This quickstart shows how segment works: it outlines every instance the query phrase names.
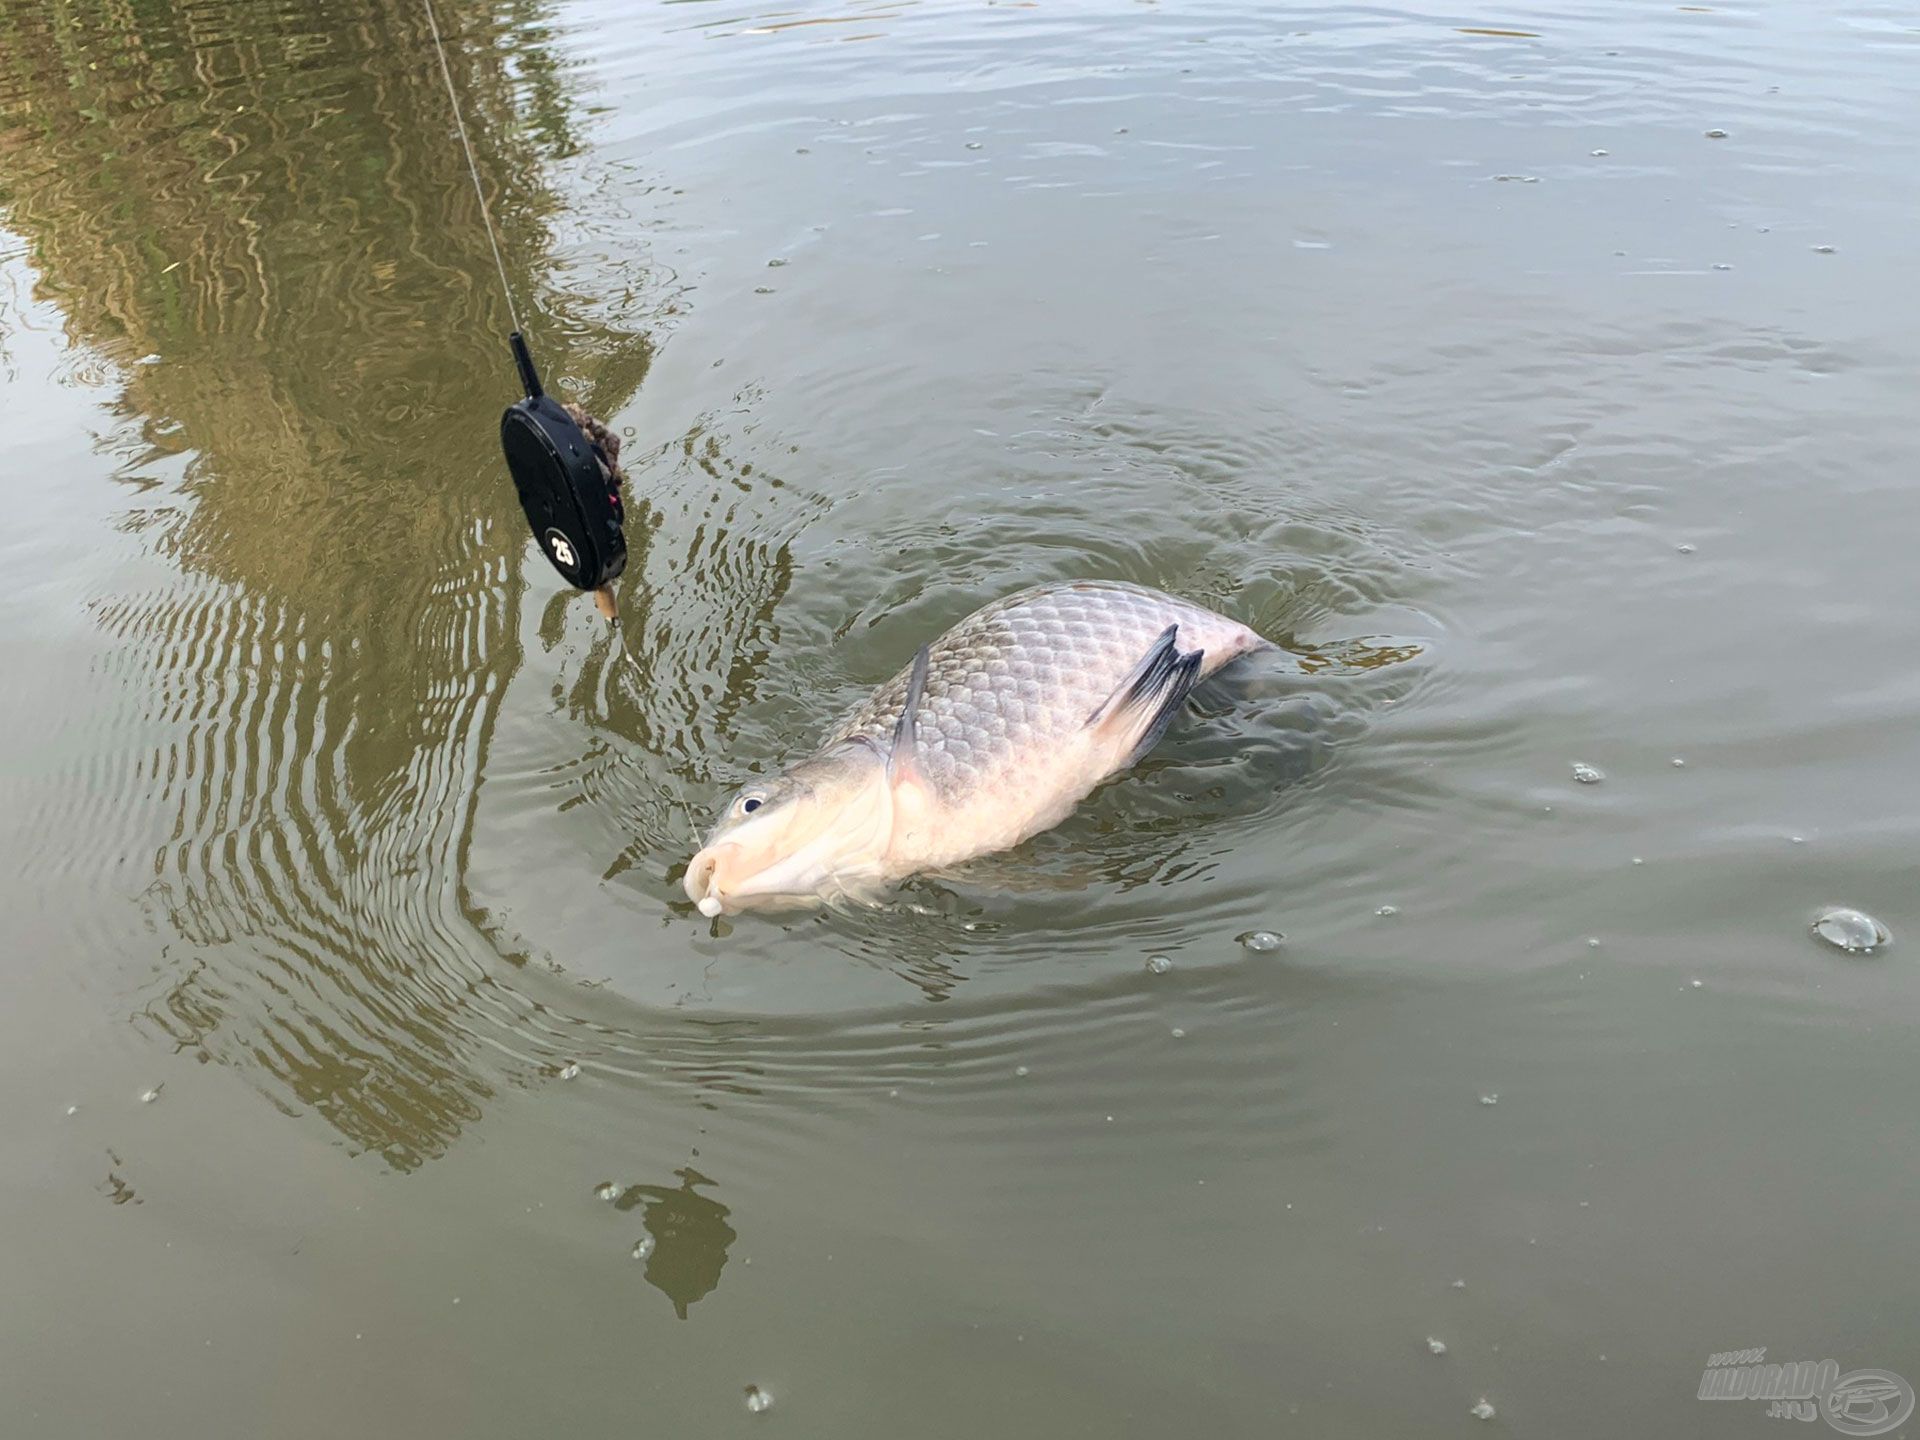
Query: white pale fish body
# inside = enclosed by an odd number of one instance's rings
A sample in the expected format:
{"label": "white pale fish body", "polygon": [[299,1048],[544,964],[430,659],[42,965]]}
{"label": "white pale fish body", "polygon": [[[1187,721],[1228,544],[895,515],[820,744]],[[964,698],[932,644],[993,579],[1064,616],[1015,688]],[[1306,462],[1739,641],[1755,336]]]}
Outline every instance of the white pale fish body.
{"label": "white pale fish body", "polygon": [[1038,586],[991,604],[954,626],[836,727],[817,751],[775,780],[743,788],[686,874],[686,890],[705,913],[852,894],[1013,846],[1059,822],[1104,779],[1130,766],[1155,743],[1200,680],[1267,642],[1246,626],[1174,596],[1119,582],[1081,581]]}

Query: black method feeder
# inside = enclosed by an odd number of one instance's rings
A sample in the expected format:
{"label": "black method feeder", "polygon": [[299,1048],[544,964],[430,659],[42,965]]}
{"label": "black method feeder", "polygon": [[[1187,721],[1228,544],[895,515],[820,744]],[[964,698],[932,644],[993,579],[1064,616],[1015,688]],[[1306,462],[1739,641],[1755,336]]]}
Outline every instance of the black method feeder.
{"label": "black method feeder", "polygon": [[593,593],[598,609],[611,622],[618,621],[612,584],[623,572],[627,557],[618,437],[579,407],[559,402],[545,392],[521,326],[458,100],[431,0],[422,0],[513,326],[508,341],[524,395],[505,409],[499,426],[502,450],[528,524],[549,561],[569,586]]}

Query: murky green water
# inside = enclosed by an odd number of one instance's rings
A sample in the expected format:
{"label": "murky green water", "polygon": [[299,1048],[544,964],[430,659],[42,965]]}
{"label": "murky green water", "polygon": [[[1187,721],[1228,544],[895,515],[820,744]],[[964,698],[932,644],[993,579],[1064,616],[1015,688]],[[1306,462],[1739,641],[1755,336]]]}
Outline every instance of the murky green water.
{"label": "murky green water", "polygon": [[[632,663],[531,550],[496,451],[507,315],[416,7],[355,0],[0,4],[0,662],[0,881],[10,942],[0,977],[0,1378],[9,1435],[1311,1436],[1768,1434],[1765,1403],[1695,1399],[1709,1354],[1743,1347],[1920,1377],[1920,1296],[1910,1278],[1920,1043],[1920,608],[1914,604],[1920,18],[1898,4],[1548,5],[1512,12],[1214,4],[446,4],[453,65],[522,305],[548,370],[628,436],[636,554],[620,586]],[[1087,573],[1163,586],[1254,622],[1289,652],[1203,704],[1145,768],[1016,856],[878,915],[701,921],[677,888],[693,826],[740,777],[789,753],[953,619],[1018,585]],[[1870,957],[1824,948],[1808,927],[1825,904],[1864,908],[1896,937]]]}

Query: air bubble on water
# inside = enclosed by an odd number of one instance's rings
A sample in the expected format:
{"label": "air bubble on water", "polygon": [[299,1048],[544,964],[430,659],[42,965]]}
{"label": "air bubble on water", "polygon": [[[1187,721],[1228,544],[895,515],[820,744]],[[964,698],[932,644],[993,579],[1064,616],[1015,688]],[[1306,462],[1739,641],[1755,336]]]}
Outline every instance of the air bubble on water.
{"label": "air bubble on water", "polygon": [[620,1187],[612,1181],[605,1181],[596,1186],[593,1193],[599,1199],[605,1202],[613,1202],[620,1193]]}
{"label": "air bubble on water", "polygon": [[1670,759],[1670,766],[1673,768],[1685,768],[1686,762],[1683,757],[1675,756]]}
{"label": "air bubble on water", "polygon": [[1814,253],[1823,254],[1831,254],[1835,253],[1835,246],[1826,244],[1812,246]]}
{"label": "air bubble on water", "polygon": [[1635,856],[1631,858],[1631,864],[1636,867],[1640,866],[1644,866],[1645,862],[1644,858],[1639,856]]}
{"label": "air bubble on water", "polygon": [[1500,1095],[1496,1092],[1488,1092],[1479,1096],[1479,1103],[1483,1106],[1492,1106],[1497,1105]]}
{"label": "air bubble on water", "polygon": [[1024,1065],[1020,1065],[1015,1068],[1014,1073],[1017,1078],[1025,1078],[1030,1074],[1030,1070],[1028,1066]]}
{"label": "air bubble on water", "polygon": [[1392,904],[1385,904],[1378,907],[1375,912],[1376,916],[1383,917],[1390,917],[1398,914],[1398,907]]}
{"label": "air bubble on water", "polygon": [[1801,835],[1796,834],[1788,836],[1791,844],[1805,844],[1805,837]]}
{"label": "air bubble on water", "polygon": [[144,1092],[139,1096],[141,1104],[150,1104],[158,1099],[163,1088],[163,1084],[152,1087]]}
{"label": "air bubble on water", "polygon": [[761,285],[763,286],[756,286],[754,290],[754,294],[765,295],[769,295],[775,293],[773,287]]}
{"label": "air bubble on water", "polygon": [[1728,132],[1722,129],[1715,128],[1705,131],[1705,138],[1716,139],[1721,139],[1728,138]]}
{"label": "air bubble on water", "polygon": [[1889,943],[1892,937],[1886,926],[1865,912],[1845,907],[1834,907],[1822,913],[1813,924],[1813,931],[1819,938],[1850,953],[1870,953],[1879,946]]}
{"label": "air bubble on water", "polygon": [[1590,155],[1595,158],[1601,158],[1609,155],[1609,151],[1603,148],[1597,148],[1590,151]]}
{"label": "air bubble on water", "polygon": [[78,1105],[69,1105],[66,1109],[66,1116],[71,1117],[77,1114],[79,1110]]}
{"label": "air bubble on water", "polygon": [[1441,1340],[1433,1336],[1427,1336],[1426,1343],[1428,1350],[1435,1355],[1443,1355],[1447,1353],[1448,1346]]}
{"label": "air bubble on water", "polygon": [[784,267],[789,263],[787,259],[778,257],[767,260],[767,268],[780,268]]}
{"label": "air bubble on water", "polygon": [[1466,1283],[1463,1278],[1458,1278],[1450,1282],[1450,1289],[1463,1290],[1466,1288]]}
{"label": "air bubble on water", "polygon": [[1173,962],[1169,956],[1162,954],[1149,956],[1146,962],[1146,969],[1152,974],[1166,974],[1173,968]]}
{"label": "air bubble on water", "polygon": [[655,1247],[655,1239],[650,1235],[635,1242],[631,1249],[631,1258],[637,1261],[645,1260],[651,1256]]}
{"label": "air bubble on water", "polygon": [[982,142],[974,141],[966,142],[965,149],[976,151],[983,149]]}
{"label": "air bubble on water", "polygon": [[1697,546],[1691,543],[1684,542],[1676,545],[1676,552],[1683,555],[1690,555],[1697,552]]}
{"label": "air bubble on water", "polygon": [[1487,1401],[1485,1397],[1481,1397],[1469,1412],[1473,1416],[1484,1421],[1494,1418],[1496,1411],[1492,1404]]}
{"label": "air bubble on water", "polygon": [[769,1392],[756,1385],[748,1385],[745,1389],[745,1407],[752,1413],[762,1413],[770,1409],[773,1403],[773,1397]]}
{"label": "air bubble on water", "polygon": [[1597,767],[1583,762],[1573,762],[1571,769],[1573,778],[1579,783],[1591,785],[1601,783],[1605,778],[1604,772]]}
{"label": "air bubble on water", "polygon": [[1700,979],[1696,978],[1689,981],[1689,988],[1697,990],[1704,988],[1704,981]]}
{"label": "air bubble on water", "polygon": [[1281,933],[1267,930],[1255,930],[1242,933],[1237,938],[1239,943],[1248,951],[1258,953],[1270,952],[1279,948],[1285,938]]}
{"label": "air bubble on water", "polygon": [[568,1061],[558,1069],[558,1078],[564,1081],[575,1079],[580,1073],[580,1067],[578,1063],[573,1061]]}
{"label": "air bubble on water", "polygon": [[1715,262],[1711,265],[1713,270],[1722,272],[1731,271],[1733,267],[1730,263],[1720,262]]}
{"label": "air bubble on water", "polygon": [[1601,943],[1600,938],[1596,936],[1589,936],[1586,941],[1588,948],[1599,948]]}
{"label": "air bubble on water", "polygon": [[1170,1037],[1176,1039],[1185,1038],[1187,1033],[1184,1028],[1175,1026],[1170,1029]]}

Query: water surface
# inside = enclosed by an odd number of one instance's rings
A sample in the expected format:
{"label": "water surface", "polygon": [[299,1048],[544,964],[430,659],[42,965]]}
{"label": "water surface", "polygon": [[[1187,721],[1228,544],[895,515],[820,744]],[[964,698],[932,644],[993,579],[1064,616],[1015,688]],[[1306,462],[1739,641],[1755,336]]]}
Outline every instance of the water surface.
{"label": "water surface", "polygon": [[[362,0],[79,6],[0,0],[0,466],[6,482],[0,853],[12,943],[0,994],[8,1246],[0,1376],[21,1434],[502,1436],[585,1426],[672,1435],[1446,1435],[1495,1429],[1591,1437],[1751,1434],[1766,1407],[1695,1399],[1708,1354],[1743,1347],[1920,1377],[1920,1301],[1901,1268],[1915,1182],[1920,712],[1914,533],[1919,24],[1895,5],[1552,5],[1511,13],[1233,4],[445,4],[452,68],[520,307],[551,379],[623,431],[634,489],[622,643],[558,583],[528,541],[494,444],[509,321],[421,13]],[[1019,853],[872,915],[701,920],[678,890],[693,836],[732,785],[800,749],[926,638],[1009,589],[1086,574],[1177,590],[1256,625],[1285,652],[1216,687],[1148,763]],[[1865,908],[1896,937],[1873,956],[1824,948],[1808,928],[1832,904]]]}

